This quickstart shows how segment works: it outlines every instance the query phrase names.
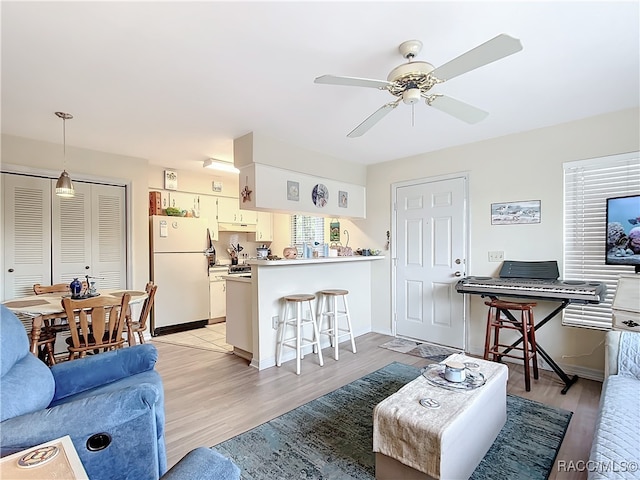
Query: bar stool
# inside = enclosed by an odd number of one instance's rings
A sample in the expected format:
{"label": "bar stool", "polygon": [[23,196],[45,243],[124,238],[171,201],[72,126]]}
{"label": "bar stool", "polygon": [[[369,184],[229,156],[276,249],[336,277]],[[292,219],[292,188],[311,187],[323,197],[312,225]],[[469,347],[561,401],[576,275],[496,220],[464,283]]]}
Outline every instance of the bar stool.
{"label": "bar stool", "polygon": [[[334,356],[335,360],[339,360],[339,339],[345,336],[349,336],[351,342],[352,352],[356,353],[355,339],[354,339],[347,300],[348,290],[338,289],[327,289],[319,292],[318,308],[317,315],[318,328],[320,335],[329,335],[330,343],[334,350]],[[338,320],[343,317],[346,319],[346,328],[340,328]],[[343,303],[343,310],[339,310],[338,302],[338,298],[341,298]],[[323,328],[323,324],[326,316],[328,323],[327,328]]]}
{"label": "bar stool", "polygon": [[[525,391],[530,391],[530,363],[533,364],[534,379],[538,379],[537,347],[535,337],[535,327],[533,315],[533,308],[537,303],[522,303],[494,300],[484,302],[489,308],[487,320],[484,359],[489,361],[489,355],[493,355],[491,360],[500,362],[503,356],[524,360]],[[499,333],[502,328],[516,330],[521,334],[521,339],[510,345],[499,343]],[[511,310],[520,312],[520,321],[514,316],[508,312]],[[522,350],[522,356],[510,354],[512,350]],[[490,343],[493,330],[493,344]],[[521,342],[523,347],[516,347]]]}
{"label": "bar stool", "polygon": [[[290,347],[296,349],[296,374],[300,375],[300,362],[303,357],[302,348],[309,345],[313,346],[314,353],[317,347],[319,364],[323,367],[323,359],[319,339],[319,334],[316,322],[313,318],[313,309],[312,302],[316,297],[312,294],[295,294],[283,297],[285,304],[283,319],[280,323],[280,329],[278,343],[277,341],[276,365],[281,367],[281,360],[283,347]],[[302,337],[302,327],[311,323],[313,330],[313,338],[310,339]],[[285,338],[285,331],[288,325],[295,326],[295,336],[289,338]],[[308,304],[310,318],[303,318],[303,305],[306,301]],[[295,308],[295,317],[290,318],[290,306]]]}

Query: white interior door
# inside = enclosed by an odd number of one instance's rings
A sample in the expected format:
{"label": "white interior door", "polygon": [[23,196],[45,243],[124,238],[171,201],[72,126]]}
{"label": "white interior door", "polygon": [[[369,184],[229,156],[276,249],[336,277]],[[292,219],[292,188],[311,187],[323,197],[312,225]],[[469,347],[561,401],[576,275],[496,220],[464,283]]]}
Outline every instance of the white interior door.
{"label": "white interior door", "polygon": [[53,232],[52,242],[53,248],[53,283],[68,283],[75,278],[81,279],[86,275],[93,277],[97,288],[124,288],[126,284],[126,272],[125,191],[124,187],[74,182],[75,196],[71,198],[63,198],[53,195],[53,214],[52,218]]}
{"label": "white interior door", "polygon": [[3,256],[3,300],[19,297],[32,294],[34,283],[49,284],[51,280],[51,190],[50,179],[11,174],[2,174]]}
{"label": "white interior door", "polygon": [[465,348],[464,297],[455,291],[455,284],[465,272],[466,242],[466,176],[394,187],[396,216],[395,227],[395,273],[394,292],[396,315],[396,335],[457,348]]}

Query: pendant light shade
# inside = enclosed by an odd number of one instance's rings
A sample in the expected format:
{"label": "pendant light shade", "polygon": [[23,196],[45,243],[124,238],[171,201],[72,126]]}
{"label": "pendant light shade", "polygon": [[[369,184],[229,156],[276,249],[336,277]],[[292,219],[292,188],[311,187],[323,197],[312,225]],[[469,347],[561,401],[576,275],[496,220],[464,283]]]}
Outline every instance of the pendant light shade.
{"label": "pendant light shade", "polygon": [[57,195],[61,197],[74,197],[75,192],[72,184],[71,179],[65,169],[61,174],[57,181],[55,189]]}
{"label": "pendant light shade", "polygon": [[63,171],[57,181],[55,190],[57,196],[67,198],[74,197],[75,193],[71,179],[66,170],[66,120],[74,118],[71,114],[60,112],[55,112],[55,115],[63,120]]}

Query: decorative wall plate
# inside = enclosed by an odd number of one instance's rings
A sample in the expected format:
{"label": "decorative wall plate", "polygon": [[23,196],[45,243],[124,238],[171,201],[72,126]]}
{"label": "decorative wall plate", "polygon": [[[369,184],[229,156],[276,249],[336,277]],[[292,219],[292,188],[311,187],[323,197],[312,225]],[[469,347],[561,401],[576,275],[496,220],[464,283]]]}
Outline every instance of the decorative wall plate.
{"label": "decorative wall plate", "polygon": [[315,185],[312,191],[312,199],[314,204],[319,208],[323,208],[327,204],[329,197],[329,193],[327,188],[324,184],[320,184],[320,183]]}

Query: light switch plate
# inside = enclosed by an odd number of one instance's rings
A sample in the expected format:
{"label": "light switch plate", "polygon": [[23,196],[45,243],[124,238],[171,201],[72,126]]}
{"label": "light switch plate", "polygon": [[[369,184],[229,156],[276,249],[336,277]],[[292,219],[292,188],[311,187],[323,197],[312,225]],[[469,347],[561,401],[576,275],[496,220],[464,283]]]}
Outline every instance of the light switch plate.
{"label": "light switch plate", "polygon": [[488,254],[488,258],[489,262],[500,262],[504,260],[504,251],[489,251]]}

